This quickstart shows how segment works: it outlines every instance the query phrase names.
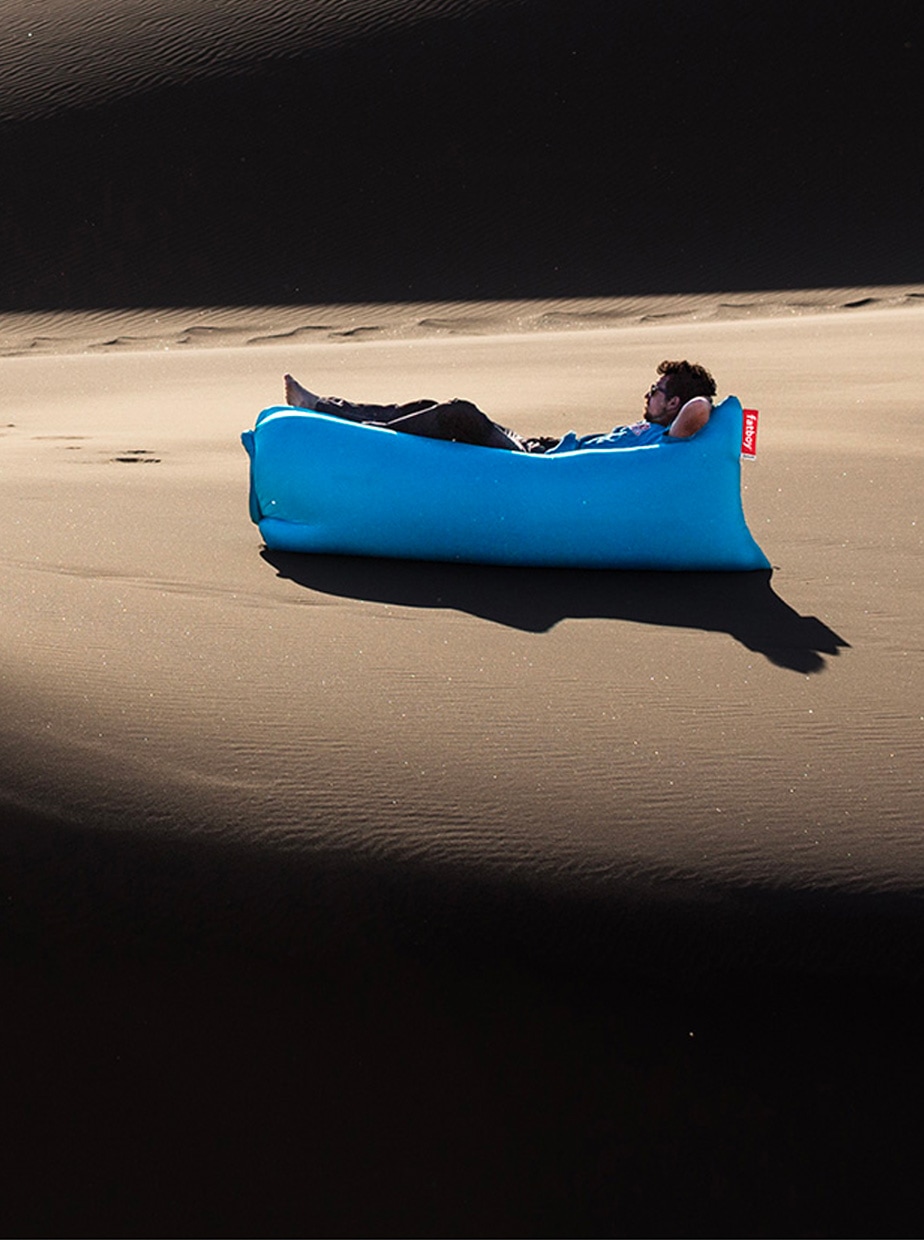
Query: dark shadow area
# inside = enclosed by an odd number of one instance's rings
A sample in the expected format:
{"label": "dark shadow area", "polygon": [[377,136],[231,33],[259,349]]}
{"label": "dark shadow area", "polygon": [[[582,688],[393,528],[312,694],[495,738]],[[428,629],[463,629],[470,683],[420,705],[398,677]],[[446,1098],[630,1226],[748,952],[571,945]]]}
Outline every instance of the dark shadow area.
{"label": "dark shadow area", "polygon": [[727,633],[738,642],[778,666],[804,673],[819,672],[825,667],[824,655],[835,656],[850,644],[815,617],[802,616],[773,592],[770,570],[742,573],[687,573],[521,568],[433,563],[344,556],[292,554],[264,549],[261,554],[278,574],[306,588],[343,597],[414,607],[454,609],[525,631],[545,632],[564,619],[599,618]]}
{"label": "dark shadow area", "polygon": [[138,92],[130,89],[95,107],[72,106],[55,116],[14,116],[0,124],[0,166],[8,170],[0,190],[0,310],[567,297],[902,284],[924,279],[920,244],[920,152],[910,148],[894,159],[893,119],[917,113],[921,62],[911,5],[899,0],[878,3],[874,20],[836,0],[780,0],[746,7],[728,0],[693,6],[686,0],[531,0],[523,4],[484,5],[460,20],[383,21],[370,36],[307,51],[255,46],[253,63]]}
{"label": "dark shadow area", "polygon": [[608,889],[430,869],[386,859],[184,836],[156,839],[105,824],[68,824],[5,809],[0,844],[3,1018],[0,1037],[4,1130],[0,1231],[16,1236],[648,1236],[913,1235],[919,1216],[918,1170],[924,1130],[924,1078],[920,1069],[922,920],[914,897],[822,892]]}

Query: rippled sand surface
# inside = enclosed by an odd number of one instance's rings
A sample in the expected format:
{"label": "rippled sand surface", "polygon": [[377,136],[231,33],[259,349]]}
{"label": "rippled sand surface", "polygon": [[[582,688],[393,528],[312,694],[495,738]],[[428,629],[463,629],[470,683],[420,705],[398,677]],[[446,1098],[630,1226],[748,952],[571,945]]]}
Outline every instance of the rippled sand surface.
{"label": "rippled sand surface", "polygon": [[[8,981],[23,1004],[14,1037],[59,1068],[59,1101],[30,1110],[31,1067],[15,1087],[16,1113],[59,1120],[58,1195],[36,1208],[15,1197],[10,1219],[125,1229],[146,1211],[168,1235],[236,1216],[257,1232],[438,1228],[454,1210],[474,1231],[605,1228],[616,1201],[628,1228],[733,1218],[768,1184],[757,1151],[766,1140],[783,1150],[794,1114],[828,1142],[863,1141],[835,1103],[820,1129],[804,1057],[823,1056],[817,1085],[829,1099],[854,1064],[857,995],[879,1073],[884,1039],[907,1035],[909,1013],[869,994],[919,979],[921,666],[920,287],[749,296],[13,315],[0,320],[0,487],[5,513],[1,742]],[[636,417],[655,366],[665,356],[696,357],[761,417],[758,461],[743,465],[744,510],[774,572],[740,576],[548,572],[267,554],[246,514],[247,461],[238,436],[279,395],[284,370],[316,389],[362,399],[465,395],[527,434],[602,429]],[[116,1160],[124,1188],[99,1205],[71,1144],[78,1113],[88,1114],[87,1158]],[[686,1211],[647,1206],[637,1185],[660,1186],[665,1158],[695,1203]],[[22,1183],[42,1165],[32,1121],[23,1120]],[[807,1178],[804,1140],[795,1192],[801,1202],[834,1199]],[[722,1164],[736,1177],[710,1197],[693,1186]],[[463,1166],[474,1167],[481,1203],[459,1206]],[[236,1079],[245,1083],[240,1123],[221,1118]],[[880,1095],[863,1085],[850,1114],[873,1117]],[[176,1209],[151,1205],[158,1176],[176,1187]],[[197,1176],[179,1169],[192,1143],[209,1148]],[[127,1119],[117,1077],[151,1120]],[[761,1046],[764,1065],[749,1085],[747,1045]],[[239,1162],[254,1180],[219,1189]],[[347,1167],[365,1194],[344,1205]],[[117,1153],[106,1133],[122,1124],[130,1139]],[[409,1174],[408,1160],[427,1167],[429,1189]],[[275,1160],[261,1172],[259,1127]],[[40,1015],[54,1007],[71,1033]],[[313,1168],[299,1180],[297,1148]]]}
{"label": "rippled sand surface", "polygon": [[149,350],[164,351],[206,347],[291,346],[309,343],[438,339],[453,336],[490,336],[681,323],[698,324],[735,320],[813,316],[842,310],[912,308],[924,300],[920,285],[769,291],[734,294],[688,294],[534,300],[345,304],[297,306],[126,309],[67,312],[54,310],[11,313],[0,316],[0,357]]}
{"label": "rippled sand surface", "polygon": [[[922,1126],[921,563],[921,255],[915,146],[894,157],[896,119],[917,114],[921,42],[908,4],[881,0],[873,21],[849,6],[581,0],[93,0],[0,1],[0,501],[3,507],[0,673],[0,1097],[3,1101],[0,1233],[21,1236],[742,1236],[919,1234]],[[741,576],[541,572],[266,554],[247,515],[247,459],[238,439],[292,371],[312,389],[372,400],[464,395],[526,434],[603,430],[636,417],[658,361],[696,357],[761,417],[757,461],[742,466],[743,507],[774,571]]]}
{"label": "rippled sand surface", "polygon": [[[505,306],[330,309],[306,341],[313,312],[130,315],[120,331],[113,315],[6,321],[4,483],[12,523],[5,554],[11,590],[4,622],[12,701],[21,693],[29,725],[15,715],[14,742],[24,748],[16,797],[58,813],[106,817],[156,829],[172,796],[177,813],[188,794],[227,830],[292,847],[340,846],[429,861],[579,875],[593,884],[642,875],[677,882],[916,889],[924,872],[917,842],[916,594],[920,531],[913,509],[921,445],[916,443],[913,340],[921,315],[913,290],[885,295],[805,295],[801,309],[755,297],[744,321],[723,319],[723,304]],[[263,405],[279,401],[279,374],[289,368],[316,388],[364,399],[466,394],[507,422],[537,434],[599,429],[633,417],[656,361],[676,351],[708,360],[723,387],[763,410],[759,460],[743,467],[747,519],[777,569],[769,579],[549,573],[263,555],[245,511],[246,461],[236,438]],[[47,745],[76,766],[74,782],[46,788]],[[88,773],[118,764],[127,774],[100,789]],[[854,300],[863,306],[823,313],[803,309]],[[82,812],[73,785],[87,789]]]}

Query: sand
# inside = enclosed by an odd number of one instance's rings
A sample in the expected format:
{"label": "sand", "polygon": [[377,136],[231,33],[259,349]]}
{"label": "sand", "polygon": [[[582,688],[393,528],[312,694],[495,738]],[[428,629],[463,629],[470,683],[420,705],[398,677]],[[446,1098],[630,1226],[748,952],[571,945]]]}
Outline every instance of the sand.
{"label": "sand", "polygon": [[[2,788],[7,972],[18,1013],[7,1063],[20,1131],[9,1226],[24,1232],[274,1232],[547,1234],[738,1228],[760,1235],[817,1211],[820,1228],[866,1202],[827,1161],[871,1157],[870,1117],[884,1102],[869,1076],[911,1067],[885,1054],[909,1034],[920,967],[921,558],[919,349],[922,287],[710,299],[224,310],[9,316],[0,324],[4,511]],[[290,370],[312,387],[361,399],[464,395],[528,434],[600,429],[635,417],[657,361],[676,354],[704,360],[721,386],[761,412],[758,459],[741,467],[746,519],[774,566],[771,575],[566,573],[267,554],[246,512],[247,460],[238,440]],[[902,1157],[874,1181],[900,1205]],[[917,1084],[888,1102],[909,1123]],[[770,1190],[779,1175],[792,1185],[782,1202]]]}
{"label": "sand", "polygon": [[[917,1236],[922,1133],[921,553],[921,169],[912,143],[895,158],[895,131],[920,108],[920,30],[904,0],[880,0],[873,20],[832,0],[690,6],[687,0],[316,0],[0,2],[0,272],[0,496],[4,517],[0,721],[0,1233],[19,1236]],[[247,459],[239,439],[291,371],[310,387],[363,400],[464,396],[527,435],[602,430],[636,417],[660,359],[691,356],[761,416],[757,460],[742,465],[744,511],[774,570],[738,575],[518,571],[266,553],[247,514]]]}

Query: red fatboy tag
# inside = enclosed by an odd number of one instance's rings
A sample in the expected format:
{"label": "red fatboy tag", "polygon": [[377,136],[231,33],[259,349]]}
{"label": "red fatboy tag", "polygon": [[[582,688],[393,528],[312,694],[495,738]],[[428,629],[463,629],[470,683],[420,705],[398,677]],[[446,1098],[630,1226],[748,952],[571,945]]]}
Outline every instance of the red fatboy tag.
{"label": "red fatboy tag", "polygon": [[757,410],[743,409],[743,428],[741,450],[741,457],[752,459],[756,457],[756,451],[757,433],[759,412]]}

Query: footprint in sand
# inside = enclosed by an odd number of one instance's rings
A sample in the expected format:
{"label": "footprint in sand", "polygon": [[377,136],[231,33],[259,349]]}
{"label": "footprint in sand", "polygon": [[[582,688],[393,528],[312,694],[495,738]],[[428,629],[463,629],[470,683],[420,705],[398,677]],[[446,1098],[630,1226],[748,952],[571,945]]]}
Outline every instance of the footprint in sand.
{"label": "footprint in sand", "polygon": [[161,458],[155,457],[149,450],[141,449],[127,450],[123,455],[110,458],[112,463],[161,463]]}

